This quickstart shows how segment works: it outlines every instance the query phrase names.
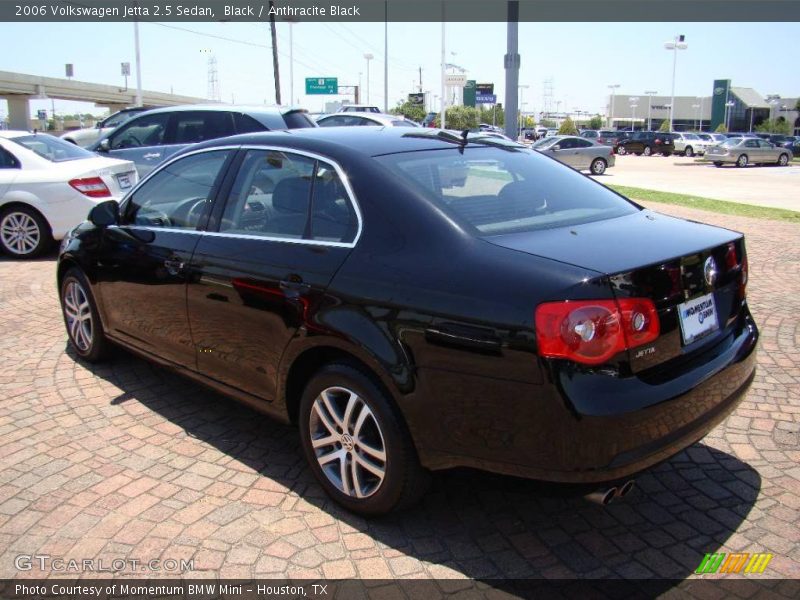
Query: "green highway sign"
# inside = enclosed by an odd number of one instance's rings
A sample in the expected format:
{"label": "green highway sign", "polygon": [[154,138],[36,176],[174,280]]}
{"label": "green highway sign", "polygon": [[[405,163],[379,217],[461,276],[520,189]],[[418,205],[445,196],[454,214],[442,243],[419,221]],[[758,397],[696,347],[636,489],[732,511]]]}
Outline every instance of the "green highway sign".
{"label": "green highway sign", "polygon": [[338,78],[334,77],[325,77],[323,78],[306,78],[305,83],[305,94],[310,95],[316,94],[323,95],[334,95],[338,94]]}

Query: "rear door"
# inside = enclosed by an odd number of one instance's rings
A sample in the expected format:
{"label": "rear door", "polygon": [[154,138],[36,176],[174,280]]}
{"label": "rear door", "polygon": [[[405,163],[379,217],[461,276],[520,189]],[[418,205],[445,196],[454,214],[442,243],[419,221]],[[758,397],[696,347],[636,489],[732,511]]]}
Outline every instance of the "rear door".
{"label": "rear door", "polygon": [[234,150],[220,149],[184,156],[166,166],[136,189],[122,204],[120,225],[106,228],[104,235],[103,262],[94,266],[100,281],[100,291],[106,316],[106,325],[112,335],[140,349],[179,365],[194,368],[195,354],[186,311],[186,287],[190,274],[186,267],[200,238],[200,231],[206,222],[219,184]]}
{"label": "rear door", "polygon": [[576,148],[574,152],[575,162],[573,166],[579,170],[584,170],[589,169],[592,161],[597,155],[597,146],[590,141],[585,139],[577,139],[574,140]]}
{"label": "rear door", "polygon": [[360,221],[352,193],[340,169],[329,160],[292,150],[253,148],[240,152],[237,175],[229,177],[221,191],[220,200],[226,199],[213,213],[211,231],[202,236],[192,259],[188,299],[189,322],[197,349],[197,367],[203,374],[251,394],[271,401],[274,397],[276,372],[283,350],[301,326],[308,332],[323,330],[324,325],[316,321],[316,311],[326,302],[325,289],[354,246]]}
{"label": "rear door", "polygon": [[4,195],[12,183],[16,178],[21,169],[21,165],[18,159],[10,152],[4,148],[2,140],[0,142],[0,203],[2,203]]}

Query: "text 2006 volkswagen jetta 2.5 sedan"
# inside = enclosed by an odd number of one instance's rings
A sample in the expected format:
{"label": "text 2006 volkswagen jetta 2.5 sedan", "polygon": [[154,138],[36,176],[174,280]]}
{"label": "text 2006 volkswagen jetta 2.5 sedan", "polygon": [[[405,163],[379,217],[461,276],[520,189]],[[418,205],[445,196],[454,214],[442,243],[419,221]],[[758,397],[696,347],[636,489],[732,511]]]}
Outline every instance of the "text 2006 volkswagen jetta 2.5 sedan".
{"label": "text 2006 volkswagen jetta 2.5 sedan", "polygon": [[696,442],[732,411],[753,377],[758,333],[745,300],[748,267],[742,234],[650,212],[552,159],[508,141],[429,130],[328,128],[238,136],[195,145],[151,173],[118,204],[103,202],[62,243],[57,279],[65,321],[74,352],[89,362],[106,357],[111,341],[175,369],[276,417],[298,424],[303,448],[316,478],[335,500],[353,511],[373,515],[406,506],[421,494],[429,470],[467,466],[548,481],[603,484],[605,502],[627,489],[630,477]]}

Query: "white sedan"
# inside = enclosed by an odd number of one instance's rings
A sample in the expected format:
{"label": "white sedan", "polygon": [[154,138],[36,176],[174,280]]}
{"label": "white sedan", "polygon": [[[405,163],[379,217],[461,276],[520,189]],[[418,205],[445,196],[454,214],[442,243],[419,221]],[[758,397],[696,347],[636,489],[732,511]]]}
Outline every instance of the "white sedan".
{"label": "white sedan", "polygon": [[48,134],[19,131],[0,131],[0,248],[13,258],[32,258],[45,252],[55,240],[62,239],[69,230],[86,219],[91,208],[101,201],[119,198],[138,181],[138,176],[133,162],[103,157]]}

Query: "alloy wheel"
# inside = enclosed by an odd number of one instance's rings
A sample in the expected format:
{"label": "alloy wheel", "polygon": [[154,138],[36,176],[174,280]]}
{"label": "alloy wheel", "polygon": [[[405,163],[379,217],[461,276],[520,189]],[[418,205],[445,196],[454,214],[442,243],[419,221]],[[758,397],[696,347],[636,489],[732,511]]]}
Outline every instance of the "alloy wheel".
{"label": "alloy wheel", "polygon": [[606,163],[601,159],[595,159],[591,165],[591,170],[593,174],[598,175],[602,175],[606,169]]}
{"label": "alloy wheel", "polygon": [[742,167],[746,167],[748,164],[748,157],[745,155],[741,155],[737,160],[737,166]]}
{"label": "alloy wheel", "polygon": [[688,157],[692,157],[695,155],[691,146],[690,146],[686,148],[685,152],[685,156]]}
{"label": "alloy wheel", "polygon": [[345,387],[330,387],[323,390],[313,403],[309,419],[309,428],[312,447],[318,464],[328,480],[342,493],[355,498],[367,498],[376,493],[380,487],[386,474],[387,457],[384,438],[376,415],[359,395]]}
{"label": "alloy wheel", "polygon": [[92,313],[87,294],[79,282],[73,279],[68,282],[64,289],[63,308],[66,319],[68,331],[72,341],[81,352],[88,352],[91,348],[93,336],[93,328]]}
{"label": "alloy wheel", "polygon": [[786,166],[788,163],[788,156],[785,154],[781,154],[779,158],[778,163],[780,166]]}
{"label": "alloy wheel", "polygon": [[643,151],[643,152],[645,156],[650,156],[652,153],[652,151],[650,147],[646,145]]}
{"label": "alloy wheel", "polygon": [[42,233],[38,224],[31,216],[23,212],[11,212],[5,216],[0,224],[0,234],[4,248],[15,255],[24,256],[33,253],[38,247],[41,241]]}

